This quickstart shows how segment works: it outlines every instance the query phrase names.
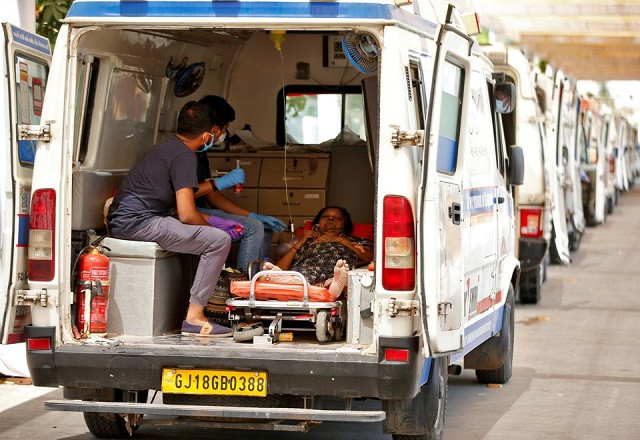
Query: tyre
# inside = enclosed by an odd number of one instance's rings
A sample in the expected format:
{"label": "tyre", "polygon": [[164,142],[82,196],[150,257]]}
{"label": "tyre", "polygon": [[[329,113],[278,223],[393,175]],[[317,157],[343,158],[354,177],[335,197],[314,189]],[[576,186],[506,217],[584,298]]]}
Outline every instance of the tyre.
{"label": "tyre", "polygon": [[553,264],[563,264],[561,257],[560,259],[560,254],[557,248],[555,238],[556,233],[555,232],[555,228],[552,228],[552,232],[550,242],[550,248],[548,253],[550,257],[550,262]]}
{"label": "tyre", "polygon": [[476,369],[476,377],[482,383],[496,383],[503,384],[509,381],[512,374],[512,367],[514,336],[514,298],[513,287],[510,286],[504,308],[503,320],[501,329],[499,335],[492,337],[493,341],[489,340],[484,343],[492,342],[497,346],[499,351],[498,355],[504,359],[503,365],[499,368],[486,370]]}
{"label": "tyre", "polygon": [[329,323],[330,317],[328,311],[324,310],[319,310],[317,313],[315,326],[316,332],[316,336],[318,341],[323,342],[331,341],[332,335],[329,330]]}
{"label": "tyre", "polygon": [[[133,424],[130,426],[131,434],[127,428],[127,422],[123,416],[119,414],[109,413],[105,413],[83,412],[85,423],[92,435],[99,438],[128,438],[133,436],[140,426],[139,424]],[[124,396],[125,392],[121,390],[114,390],[113,398],[105,401],[125,401]],[[147,390],[138,392],[138,396],[134,401],[141,402],[146,402],[148,394]]]}
{"label": "tyre", "polygon": [[522,272],[520,278],[519,295],[521,304],[536,304],[540,301],[542,284],[546,270],[543,271],[543,267],[544,263],[540,263],[536,268]]}
{"label": "tyre", "polygon": [[[84,415],[85,424],[93,436],[100,438],[129,438],[130,436],[126,428],[126,423],[123,417],[117,414],[101,413],[96,413],[85,412]],[[132,429],[132,433],[136,432],[139,426],[134,426]]]}
{"label": "tyre", "polygon": [[384,424],[384,431],[391,433],[393,440],[439,440],[443,438],[447,394],[448,390],[448,357],[442,357],[433,359],[427,383],[422,386],[418,394],[411,399],[389,400],[383,401],[383,408],[387,414]]}
{"label": "tyre", "polygon": [[573,252],[577,251],[579,249],[581,241],[582,234],[576,231],[575,231],[568,236],[569,240],[569,250]]}

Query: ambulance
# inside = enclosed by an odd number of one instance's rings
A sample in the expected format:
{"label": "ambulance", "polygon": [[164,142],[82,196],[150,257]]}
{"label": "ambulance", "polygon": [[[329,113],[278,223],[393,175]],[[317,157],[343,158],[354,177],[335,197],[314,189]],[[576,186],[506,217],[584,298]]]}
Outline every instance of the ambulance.
{"label": "ambulance", "polygon": [[[45,409],[83,412],[89,432],[100,438],[127,437],[149,425],[196,423],[211,427],[304,431],[320,421],[377,422],[396,439],[442,438],[449,374],[471,367],[482,383],[506,383],[512,374],[515,291],[521,267],[515,255],[514,188],[524,180],[524,158],[520,147],[506,144],[495,97],[501,91],[500,111],[511,112],[516,100],[513,84],[502,82],[472,36],[480,30],[476,15],[462,16],[453,5],[439,2],[345,1],[328,2],[284,1],[108,1],[78,0],[73,3],[57,38],[41,120],[24,135],[37,140],[30,197],[28,256],[20,264],[29,269],[10,281],[6,308],[27,307],[25,334],[30,372],[35,386],[64,387],[64,399],[45,402]],[[236,119],[228,131],[240,140],[208,155],[213,172],[231,168],[239,159],[247,177],[238,203],[252,204],[261,212],[282,217],[298,228],[317,207],[337,202],[354,214],[354,222],[369,225],[374,246],[374,264],[349,270],[348,296],[331,313],[344,318],[333,322],[330,341],[316,339],[317,331],[292,331],[293,338],[279,339],[276,315],[272,334],[247,342],[180,335],[179,330],[187,305],[194,259],[165,251],[156,244],[104,238],[100,243],[111,263],[101,285],[78,278],[73,262],[104,234],[103,206],[134,163],[161,138],[175,131],[176,114],[186,102],[211,94],[225,97],[236,109]],[[82,337],[75,332],[81,294],[101,296],[108,292],[107,331]],[[359,409],[359,399],[380,399],[380,409]]]}
{"label": "ambulance", "polygon": [[503,115],[502,120],[506,140],[508,144],[516,144],[522,147],[527,165],[523,185],[518,187],[515,194],[516,234],[518,241],[517,254],[521,267],[521,272],[518,296],[521,303],[528,304],[536,304],[540,300],[547,259],[551,242],[554,238],[552,233],[554,206],[548,169],[549,160],[545,151],[545,112],[539,106],[529,62],[521,51],[515,47],[506,47],[500,43],[483,47],[484,52],[492,62],[496,70],[504,75],[507,80],[515,84],[518,95],[518,106],[514,112]]}
{"label": "ambulance", "polygon": [[536,92],[540,108],[544,116],[543,132],[545,139],[545,167],[548,177],[548,190],[551,196],[552,204],[551,216],[552,230],[552,239],[550,243],[550,258],[552,262],[568,266],[570,262],[567,209],[565,205],[568,186],[566,179],[563,155],[568,154],[568,145],[572,143],[574,134],[572,125],[573,119],[566,113],[567,101],[571,110],[571,99],[569,82],[562,71],[556,69],[551,77],[542,72],[534,72]]}

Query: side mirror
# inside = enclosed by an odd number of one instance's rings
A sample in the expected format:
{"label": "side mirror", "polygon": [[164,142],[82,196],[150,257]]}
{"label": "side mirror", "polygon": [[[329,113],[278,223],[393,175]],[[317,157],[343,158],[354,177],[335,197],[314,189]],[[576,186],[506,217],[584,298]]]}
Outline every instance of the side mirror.
{"label": "side mirror", "polygon": [[508,147],[507,156],[508,154],[508,170],[509,184],[517,186],[523,184],[524,176],[524,156],[522,148],[516,145],[511,145],[513,146]]}
{"label": "side mirror", "polygon": [[511,113],[515,109],[516,99],[516,91],[515,84],[508,82],[499,82],[494,85],[495,108],[497,112],[503,114]]}

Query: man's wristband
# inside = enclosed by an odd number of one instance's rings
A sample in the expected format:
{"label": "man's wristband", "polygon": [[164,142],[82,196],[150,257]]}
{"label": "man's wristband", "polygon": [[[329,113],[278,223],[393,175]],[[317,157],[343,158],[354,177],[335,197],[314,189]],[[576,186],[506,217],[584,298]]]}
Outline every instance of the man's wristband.
{"label": "man's wristband", "polygon": [[210,179],[209,182],[211,186],[213,192],[217,192],[218,190],[218,189],[215,183],[214,179]]}

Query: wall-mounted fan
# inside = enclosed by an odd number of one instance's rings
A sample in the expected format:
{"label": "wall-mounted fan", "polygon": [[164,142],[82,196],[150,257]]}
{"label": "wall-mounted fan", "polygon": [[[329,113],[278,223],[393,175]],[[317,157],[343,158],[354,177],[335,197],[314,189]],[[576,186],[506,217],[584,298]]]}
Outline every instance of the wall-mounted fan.
{"label": "wall-mounted fan", "polygon": [[361,72],[367,74],[372,74],[378,69],[378,58],[380,47],[375,37],[366,33],[347,32],[342,39],[342,44],[343,50],[347,58],[353,66]]}
{"label": "wall-mounted fan", "polygon": [[187,59],[186,57],[182,59],[181,63],[177,65],[173,62],[173,58],[168,62],[166,69],[166,77],[175,79],[174,92],[175,96],[180,97],[185,97],[196,91],[202,83],[205,75],[205,67],[204,62],[192,63],[194,64],[186,65]]}

